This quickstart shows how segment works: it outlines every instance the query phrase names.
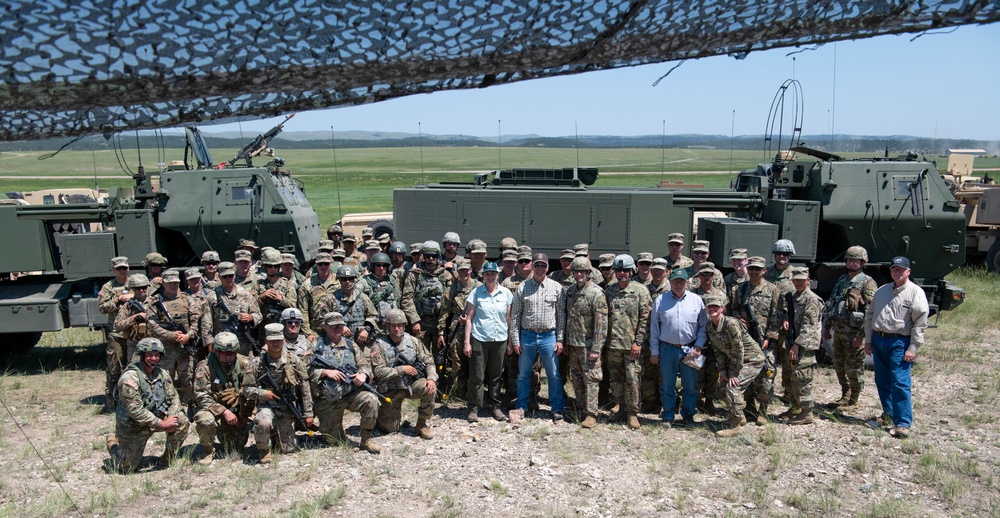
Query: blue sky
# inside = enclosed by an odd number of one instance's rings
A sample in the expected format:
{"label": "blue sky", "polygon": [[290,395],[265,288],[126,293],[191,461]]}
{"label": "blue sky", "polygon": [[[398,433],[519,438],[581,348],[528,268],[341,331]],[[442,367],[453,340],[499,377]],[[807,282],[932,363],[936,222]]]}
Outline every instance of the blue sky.
{"label": "blue sky", "polygon": [[[687,61],[653,88],[652,83],[677,63],[667,63],[527,81],[484,89],[424,94],[372,104],[300,113],[285,127],[285,131],[352,130],[418,132],[418,125],[424,133],[495,136],[500,128],[504,135],[535,134],[544,136],[589,135],[645,135],[665,133],[729,135],[734,124],[736,135],[762,135],[772,99],[784,80],[795,77],[802,85],[804,104],[803,134],[827,134],[832,129],[839,134],[872,135],[906,135],[1000,141],[1000,23],[984,26],[963,26],[951,32],[927,33],[911,41],[915,35],[887,36],[828,44],[788,56],[797,49],[781,49],[753,53],[743,60],[723,56]],[[279,118],[242,123],[244,133],[262,132],[274,125]],[[237,129],[236,124],[202,127],[207,133]]]}

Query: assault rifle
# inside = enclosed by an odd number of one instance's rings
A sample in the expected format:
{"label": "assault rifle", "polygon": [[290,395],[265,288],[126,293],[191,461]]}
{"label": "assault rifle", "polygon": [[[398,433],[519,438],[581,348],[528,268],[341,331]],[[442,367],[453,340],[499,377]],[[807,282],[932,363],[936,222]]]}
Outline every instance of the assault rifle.
{"label": "assault rifle", "polygon": [[[311,366],[315,368],[324,369],[338,370],[345,374],[347,381],[343,382],[357,388],[357,386],[353,384],[353,380],[358,372],[356,367],[346,365],[341,367],[335,367],[328,359],[317,353],[312,356]],[[378,392],[370,383],[366,382],[360,385],[361,388],[370,392],[377,396],[380,400],[390,404],[391,399]],[[323,381],[330,383],[338,383],[328,378]]]}
{"label": "assault rifle", "polygon": [[[169,312],[161,297],[155,304],[158,309],[164,314],[167,320],[167,324],[160,324],[160,326],[169,331],[179,331],[185,334],[188,334],[188,330],[184,324],[175,320]],[[189,337],[188,341],[184,347],[190,355],[195,356],[197,352],[197,348],[193,338]]]}
{"label": "assault rifle", "polygon": [[[126,303],[126,308],[128,311],[129,316],[131,316],[146,312],[146,310],[142,303],[133,297],[128,299]],[[143,321],[146,319],[142,319],[139,321]]]}
{"label": "assault rifle", "polygon": [[217,300],[216,305],[225,313],[229,316],[226,327],[239,336],[245,339],[251,345],[251,349],[255,355],[259,355],[261,351],[261,347],[259,343],[249,331],[244,323],[240,321],[238,315],[233,312],[222,298],[217,295]]}
{"label": "assault rifle", "polygon": [[[417,372],[416,379],[427,378],[428,369],[426,363],[421,361],[415,357],[412,362],[408,361],[401,355],[398,355],[394,367],[405,366],[412,366]],[[448,400],[448,395],[440,390],[440,388],[436,388],[436,391],[441,398],[442,402]]]}
{"label": "assault rifle", "polygon": [[283,125],[296,114],[290,114],[283,121],[265,133],[257,136],[254,140],[245,146],[238,152],[234,158],[228,161],[228,165],[232,166],[240,160],[246,160],[247,165],[250,166],[252,157],[256,156],[265,149],[271,140],[283,131]]}
{"label": "assault rifle", "polygon": [[[763,349],[764,338],[760,332],[760,328],[752,307],[748,300],[742,307],[741,310],[747,322],[747,330],[753,340]],[[765,363],[764,367],[768,374],[768,378],[774,371],[774,367],[765,349],[764,354]]]}
{"label": "assault rifle", "polygon": [[257,380],[258,385],[272,391],[278,398],[278,402],[291,413],[296,424],[303,430],[310,430],[306,424],[303,416],[298,407],[298,398],[293,394],[286,390],[282,390],[270,372],[270,360],[268,354],[262,355],[262,373]]}

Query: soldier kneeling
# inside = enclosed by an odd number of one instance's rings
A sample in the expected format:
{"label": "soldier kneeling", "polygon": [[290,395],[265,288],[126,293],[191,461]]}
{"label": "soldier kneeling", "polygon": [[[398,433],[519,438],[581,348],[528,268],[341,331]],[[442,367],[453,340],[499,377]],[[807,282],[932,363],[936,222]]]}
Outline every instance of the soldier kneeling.
{"label": "soldier kneeling", "polygon": [[217,432],[224,449],[243,448],[249,439],[248,422],[254,406],[243,396],[241,389],[245,378],[252,373],[251,359],[237,352],[240,348],[239,338],[231,332],[222,332],[214,336],[213,351],[195,368],[194,395],[198,410],[194,417],[199,440],[203,450],[203,455],[198,462],[205,465],[212,463],[215,451],[214,442]]}
{"label": "soldier kneeling", "polygon": [[342,442],[346,440],[343,424],[344,409],[358,412],[361,416],[360,449],[379,454],[380,448],[371,436],[378,416],[379,398],[369,390],[361,390],[363,385],[370,380],[371,367],[369,361],[355,342],[343,336],[345,325],[344,317],[340,313],[332,312],[324,314],[322,324],[326,335],[318,340],[311,365],[312,390],[315,395],[314,411],[320,421],[319,428],[325,439],[334,442]]}
{"label": "soldier kneeling", "polygon": [[752,384],[761,384],[764,379],[760,376],[764,365],[764,354],[760,347],[740,321],[733,317],[725,316],[726,295],[712,293],[705,297],[706,312],[709,319],[707,327],[707,337],[713,348],[719,373],[718,378],[728,406],[729,422],[732,428],[716,431],[719,437],[732,437],[741,433],[746,420],[744,416],[745,402],[744,394]]}
{"label": "soldier kneeling", "polygon": [[389,433],[398,431],[401,425],[401,407],[403,399],[420,399],[416,431],[423,439],[432,439],[433,435],[428,423],[433,413],[435,395],[437,390],[437,374],[431,354],[420,340],[405,332],[406,316],[401,309],[393,309],[387,312],[385,320],[388,332],[377,339],[371,350],[371,362],[377,389],[391,399],[391,404],[382,405],[379,410],[378,421],[379,430]]}
{"label": "soldier kneeling", "polygon": [[169,374],[158,367],[165,350],[161,341],[155,338],[143,338],[136,346],[138,361],[129,365],[122,374],[117,386],[116,424],[114,437],[108,437],[107,444],[113,467],[123,472],[132,472],[139,468],[146,443],[154,433],[161,431],[167,434],[165,450],[159,460],[159,465],[165,467],[171,464],[188,433],[189,423],[182,409],[179,398]]}

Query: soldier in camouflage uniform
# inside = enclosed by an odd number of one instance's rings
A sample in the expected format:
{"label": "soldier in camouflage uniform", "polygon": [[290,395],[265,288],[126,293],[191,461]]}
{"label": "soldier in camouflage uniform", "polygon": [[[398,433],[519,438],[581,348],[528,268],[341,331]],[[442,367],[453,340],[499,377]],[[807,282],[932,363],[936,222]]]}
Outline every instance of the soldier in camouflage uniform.
{"label": "soldier in camouflage uniform", "polygon": [[156,294],[160,288],[162,280],[161,276],[168,262],[166,257],[156,252],[153,252],[146,255],[142,264],[146,270],[146,275],[150,282],[148,293],[150,297]]}
{"label": "soldier in camouflage uniform", "polygon": [[504,250],[501,254],[500,265],[501,263],[501,269],[499,277],[499,281],[502,285],[503,281],[509,278],[518,276],[517,261],[517,254],[516,250]]}
{"label": "soldier in camouflage uniform", "polygon": [[407,275],[402,288],[400,307],[406,315],[411,327],[411,333],[420,339],[435,359],[439,353],[438,337],[440,312],[444,294],[448,293],[454,277],[439,261],[441,250],[439,245],[433,241],[426,241],[422,246],[423,261],[413,267]]}
{"label": "soldier in camouflage uniform", "polygon": [[303,314],[296,308],[287,308],[281,312],[280,321],[283,327],[283,332],[285,339],[285,350],[295,355],[301,360],[303,364],[308,366],[311,361],[314,350],[314,344],[302,332]]}
{"label": "soldier in camouflage uniform", "polygon": [[316,364],[310,364],[310,382],[315,399],[314,410],[320,422],[319,430],[326,440],[337,443],[347,441],[343,425],[344,410],[357,411],[361,416],[360,449],[378,454],[381,449],[371,436],[378,416],[379,400],[372,392],[360,389],[362,384],[371,381],[371,366],[369,358],[355,342],[343,336],[345,325],[343,316],[338,312],[324,314],[323,323],[325,333],[317,342],[316,355],[321,356],[335,367],[331,369],[318,368]]}
{"label": "soldier in camouflage uniform", "polygon": [[337,224],[333,224],[328,227],[327,231],[327,235],[328,239],[332,241],[335,248],[341,247],[342,245],[343,229],[341,225]]}
{"label": "soldier in camouflage uniform", "polygon": [[666,261],[668,270],[686,268],[692,265],[693,261],[681,253],[685,245],[685,236],[680,233],[672,233],[668,235],[668,247],[669,251],[668,255],[663,257]]}
{"label": "soldier in camouflage uniform", "polygon": [[252,269],[253,264],[251,251],[240,249],[234,252],[235,280],[236,285],[240,286],[250,291],[255,280],[259,277]]}
{"label": "soldier in camouflage uniform", "polygon": [[356,249],[357,240],[354,234],[350,233],[345,233],[342,242],[345,254],[344,264],[352,264],[356,267],[361,264],[365,257],[364,253],[361,251]]}
{"label": "soldier in camouflage uniform", "polygon": [[[652,364],[650,359],[651,351],[648,336],[641,343],[642,349],[640,360],[640,412],[659,414],[661,410],[660,391],[660,372],[658,366]],[[651,300],[655,300],[661,295],[670,289],[668,278],[670,270],[667,264],[667,260],[662,258],[656,258],[652,261],[651,272],[651,282],[647,287]]]}
{"label": "soldier in camouflage uniform", "polygon": [[361,281],[357,283],[357,289],[369,297],[377,312],[377,326],[380,330],[384,324],[384,316],[390,309],[399,308],[400,289],[395,276],[390,275],[391,260],[387,254],[379,252],[372,256],[369,266],[370,271],[362,277]]}
{"label": "soldier in camouflage uniform", "polygon": [[[447,232],[443,237],[441,247],[442,245],[441,255],[438,262],[442,264],[445,269],[454,274],[455,272],[455,261],[461,257],[458,253],[458,249],[461,244],[461,240],[458,234],[454,232]],[[415,263],[420,262],[415,260]]]}
{"label": "soldier in camouflage uniform", "polygon": [[730,429],[717,431],[717,435],[724,437],[731,437],[739,434],[746,421],[744,414],[744,393],[758,379],[764,364],[764,355],[759,345],[748,333],[746,327],[735,318],[723,315],[726,304],[725,295],[720,292],[713,292],[703,299],[706,305],[706,312],[709,319],[706,330],[708,342],[713,343],[714,358],[710,357],[706,361],[716,363],[719,375],[717,382],[723,389],[728,407]]}
{"label": "soldier in camouflage uniform", "polygon": [[101,313],[108,315],[108,324],[104,329],[105,339],[107,343],[106,352],[106,362],[105,411],[114,411],[115,404],[113,394],[123,370],[128,361],[125,357],[127,346],[125,338],[121,332],[114,329],[114,323],[120,308],[132,295],[128,290],[129,265],[127,257],[116,257],[111,260],[114,273],[114,278],[106,282],[100,289],[98,293],[98,307]]}
{"label": "soldier in camouflage uniform", "polygon": [[256,299],[262,315],[262,325],[259,326],[258,339],[263,341],[263,328],[266,324],[275,323],[280,323],[280,316],[285,309],[297,307],[297,293],[291,281],[280,275],[281,255],[277,250],[267,250],[262,253],[261,262],[267,275],[255,279],[251,285],[250,292]]}
{"label": "soldier in camouflage uniform", "polygon": [[221,283],[218,277],[218,267],[221,261],[218,252],[214,251],[205,251],[201,257],[201,264],[204,270],[203,277],[203,283],[204,287],[210,290],[213,289]]}
{"label": "soldier in camouflage uniform", "polygon": [[[194,300],[196,306],[200,311],[204,312],[204,304],[211,290],[205,286],[203,276],[198,268],[189,268],[182,273],[182,280],[187,287],[182,291]],[[199,321],[199,334],[194,338],[196,348],[195,359],[196,363],[201,361],[207,356],[208,352],[207,346],[203,343],[200,329],[201,321]]]}
{"label": "soldier in camouflage uniform", "polygon": [[[780,239],[773,244],[772,249],[774,264],[766,269],[764,275],[765,280],[776,285],[779,291],[780,296],[779,309],[781,321],[787,320],[785,315],[787,311],[785,295],[796,292],[794,286],[791,281],[792,271],[790,264],[790,257],[795,254],[794,244],[790,240]],[[781,379],[783,391],[787,393],[791,372],[785,372],[783,367],[787,361],[787,349],[784,345],[787,334],[786,326],[782,326],[777,340],[774,345],[778,358],[777,366],[781,367]]]}
{"label": "soldier in camouflage uniform", "polygon": [[607,362],[610,380],[610,389],[619,406],[619,411],[608,421],[619,422],[627,418],[628,426],[633,429],[638,429],[640,425],[637,416],[639,408],[641,367],[640,362],[642,344],[648,340],[649,326],[649,314],[651,310],[652,302],[647,286],[633,279],[634,263],[631,256],[624,254],[615,257],[612,265],[618,282],[609,285],[606,289],[610,323],[607,356]]}
{"label": "soldier in camouflage uniform", "polygon": [[263,380],[267,371],[282,392],[296,404],[301,404],[301,412],[306,427],[311,427],[313,422],[313,403],[309,377],[306,368],[295,355],[284,350],[284,337],[282,324],[267,324],[265,328],[266,348],[261,355],[252,360],[251,373],[244,378],[243,392],[248,400],[256,402],[257,410],[254,420],[253,430],[261,464],[269,464],[271,460],[271,450],[270,441],[273,429],[276,433],[278,445],[282,453],[291,453],[297,450],[294,416],[279,400],[281,396],[275,393],[269,384]]}
{"label": "soldier in camouflage uniform", "polygon": [[148,324],[150,333],[164,344],[165,351],[158,367],[165,371],[172,378],[182,403],[190,407],[194,402],[192,371],[201,314],[201,309],[193,298],[179,290],[180,278],[176,270],[169,270],[162,275],[163,282],[161,292],[151,298],[149,305]]}
{"label": "soldier in camouflage uniform", "polygon": [[390,273],[401,296],[402,283],[405,275],[412,264],[407,262],[407,255],[408,251],[405,243],[399,241],[395,241],[390,245],[388,254],[391,262]]}
{"label": "soldier in camouflage uniform", "polygon": [[132,295],[119,310],[116,316],[114,324],[114,330],[123,335],[126,341],[126,359],[133,363],[137,344],[141,339],[152,336],[149,330],[146,317],[149,312],[147,304],[149,299],[148,294],[150,283],[147,277],[142,273],[129,275],[128,288]]}
{"label": "soldier in camouflage uniform", "polygon": [[208,294],[203,311],[201,327],[203,343],[210,348],[215,335],[225,330],[234,333],[241,342],[240,354],[249,355],[256,352],[251,329],[260,324],[262,317],[256,300],[250,292],[234,283],[236,271],[233,263],[224,262],[219,265],[219,273],[221,284]]}
{"label": "soldier in camouflage uniform", "polygon": [[864,327],[865,313],[873,298],[878,287],[874,279],[863,272],[864,265],[868,259],[867,251],[862,246],[852,246],[845,252],[845,261],[848,272],[839,279],[832,292],[824,310],[824,338],[830,340],[832,330],[834,367],[842,392],[841,398],[829,404],[831,408],[856,405],[864,384]]}
{"label": "soldier in camouflage uniform", "polygon": [[605,293],[590,279],[591,263],[586,257],[576,257],[571,266],[576,282],[564,291],[564,298],[566,306],[566,319],[565,342],[569,349],[570,371],[578,408],[583,405],[585,416],[580,425],[584,428],[593,428],[597,423],[596,419],[598,410],[598,385],[602,378],[601,361],[601,352],[607,341],[608,323],[608,305]]}
{"label": "soldier in camouflage uniform", "polygon": [[809,289],[809,273],[807,268],[794,268],[792,276],[795,292],[791,295],[794,315],[794,320],[789,320],[789,337],[794,336],[794,341],[787,345],[786,360],[782,367],[789,372],[789,384],[786,393],[790,409],[778,417],[788,419],[787,424],[792,425],[809,424],[813,423],[813,403],[811,387],[816,365],[816,352],[820,345],[822,329],[823,300]]}
{"label": "soldier in camouflage uniform", "polygon": [[443,376],[451,380],[451,387],[446,387],[442,382],[442,390],[447,391],[451,388],[451,396],[460,399],[467,399],[466,390],[468,383],[468,374],[469,364],[468,359],[464,354],[460,354],[464,344],[464,333],[466,318],[466,302],[471,292],[483,283],[471,277],[471,262],[464,258],[457,258],[456,263],[456,270],[457,278],[452,283],[444,298],[438,324],[439,347],[448,350],[446,361],[448,365],[440,365]]}
{"label": "soldier in camouflage uniform", "polygon": [[602,254],[599,258],[598,269],[601,273],[602,277],[602,281],[597,285],[602,289],[607,289],[608,286],[616,283],[617,281],[612,267],[614,262],[615,254],[609,254]]}
{"label": "soldier in camouflage uniform", "polygon": [[692,256],[693,264],[687,268],[691,280],[689,283],[689,290],[693,291],[701,287],[704,282],[710,282],[713,288],[719,290],[724,294],[726,289],[723,274],[711,263],[713,275],[709,278],[701,275],[704,270],[702,268],[706,263],[710,253],[709,242],[702,240],[696,240],[693,245]]}
{"label": "soldier in camouflage uniform", "polygon": [[330,254],[318,253],[314,259],[315,271],[298,289],[297,298],[298,308],[303,315],[303,332],[310,336],[317,336],[325,332],[320,323],[322,314],[319,307],[322,301],[339,286],[332,269],[333,258]]}
{"label": "soldier in camouflage uniform", "polygon": [[[748,259],[748,281],[738,285],[732,292],[732,297],[729,301],[728,315],[738,319],[748,328],[752,338],[761,340],[759,344],[765,356],[765,365],[757,380],[750,387],[747,394],[748,411],[760,426],[767,424],[767,409],[773,395],[773,382],[775,375],[776,352],[779,334],[782,328],[781,295],[777,286],[763,279],[765,263],[764,257],[755,256]],[[748,317],[748,312],[752,314],[756,325],[757,338],[750,330],[754,327]]]}
{"label": "soldier in camouflage uniform", "polygon": [[285,278],[288,279],[297,293],[298,288],[305,282],[305,277],[297,268],[297,261],[294,255],[289,253],[282,253],[281,256],[282,263],[280,269],[280,275]]}
{"label": "soldier in camouflage uniform", "polygon": [[[653,254],[650,252],[640,252],[636,259],[636,273],[633,275],[632,280],[648,287],[652,280],[651,268],[653,260]],[[601,256],[603,259],[604,255]]]}
{"label": "soldier in camouflage uniform", "polygon": [[[402,310],[394,309],[387,314],[386,320],[387,332],[379,337],[371,349],[371,363],[373,375],[373,383],[380,393],[391,399],[391,403],[382,405],[379,409],[377,423],[380,430],[388,434],[400,430],[402,405],[404,399],[419,399],[418,418],[415,430],[418,435],[424,439],[433,439],[433,434],[429,425],[433,412],[435,395],[437,391],[437,374],[433,358],[425,346],[414,336],[404,331],[408,318]],[[423,371],[418,370],[413,364],[422,363]]]}
{"label": "soldier in camouflage uniform", "polygon": [[[706,361],[704,367],[698,371],[697,387],[699,402],[698,408],[710,416],[718,413],[714,401],[721,400],[722,396],[718,382],[719,371],[714,361]],[[689,284],[688,290],[698,295],[704,300],[711,295],[721,296],[725,297],[725,292],[717,286],[715,279],[721,278],[713,263],[707,261],[699,263],[696,275],[692,275],[692,280]],[[710,340],[705,343],[702,353],[710,360],[715,356],[713,349],[714,345]],[[702,252],[696,252],[694,257],[698,258],[702,257]],[[700,244],[706,242],[696,241],[696,248],[701,248]],[[707,254],[708,248],[704,248]]]}
{"label": "soldier in camouflage uniform", "polygon": [[106,439],[112,467],[121,472],[132,472],[139,468],[146,444],[153,433],[161,431],[166,433],[166,447],[159,460],[161,466],[170,466],[188,433],[189,423],[183,411],[177,394],[167,373],[157,367],[164,350],[162,343],[154,338],[143,338],[137,345],[137,361],[126,368],[118,382],[115,435]]}
{"label": "soldier in camouflage uniform", "polygon": [[728,298],[731,300],[733,291],[737,287],[749,279],[747,271],[748,261],[748,253],[746,248],[733,248],[730,253],[730,264],[734,271],[724,276],[725,290]]}
{"label": "soldier in camouflage uniform", "polygon": [[379,331],[378,322],[378,313],[371,301],[365,294],[355,289],[355,284],[358,279],[358,271],[351,264],[338,267],[337,276],[340,288],[329,294],[320,302],[319,311],[323,315],[333,312],[337,312],[344,316],[347,328],[343,332],[345,337],[350,338],[363,348],[367,348]]}
{"label": "soldier in camouflage uniform", "polygon": [[561,268],[549,273],[548,277],[559,283],[565,288],[570,286],[575,283],[572,272],[571,266],[574,259],[576,257],[573,249],[563,249],[559,258]]}
{"label": "soldier in camouflage uniform", "polygon": [[254,406],[242,395],[242,383],[252,371],[251,359],[237,352],[240,346],[238,338],[233,333],[223,332],[214,337],[213,351],[196,366],[194,381],[194,391],[198,409],[194,416],[194,420],[202,449],[202,455],[197,462],[206,465],[211,464],[215,453],[215,440],[217,436],[224,450],[241,449],[247,444],[249,433],[249,421]]}
{"label": "soldier in camouflage uniform", "polygon": [[485,242],[479,239],[474,239],[469,242],[468,249],[471,265],[471,276],[478,281],[483,282],[483,269],[486,259],[488,248]]}

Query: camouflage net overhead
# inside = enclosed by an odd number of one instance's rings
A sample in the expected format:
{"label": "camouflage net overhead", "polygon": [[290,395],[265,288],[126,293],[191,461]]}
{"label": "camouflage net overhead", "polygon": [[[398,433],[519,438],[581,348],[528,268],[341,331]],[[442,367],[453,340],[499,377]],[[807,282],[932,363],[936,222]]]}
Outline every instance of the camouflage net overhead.
{"label": "camouflage net overhead", "polygon": [[374,102],[418,93],[480,87],[542,77],[723,54],[743,57],[750,51],[1000,21],[998,0],[741,0],[390,0],[358,1],[304,0],[254,0],[207,2],[200,0],[8,0],[0,21],[0,140],[19,140],[170,126]]}

